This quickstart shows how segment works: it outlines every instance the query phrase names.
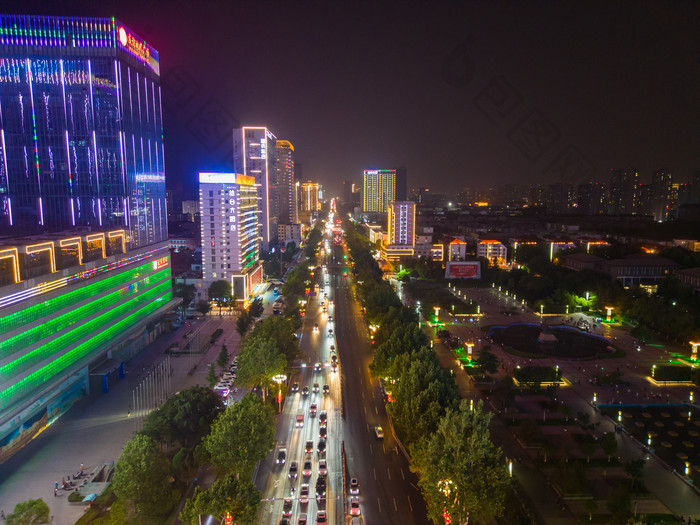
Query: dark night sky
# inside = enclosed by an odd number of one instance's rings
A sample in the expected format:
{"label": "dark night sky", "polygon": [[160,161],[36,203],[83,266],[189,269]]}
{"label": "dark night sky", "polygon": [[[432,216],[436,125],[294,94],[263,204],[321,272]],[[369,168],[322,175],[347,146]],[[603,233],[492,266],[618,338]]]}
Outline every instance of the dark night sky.
{"label": "dark night sky", "polygon": [[700,59],[700,2],[289,2],[276,1],[238,2],[141,0],[55,2],[3,2],[3,12],[115,16],[159,50],[165,111],[166,171],[169,185],[194,199],[197,171],[227,168],[231,143],[230,128],[236,123],[267,126],[279,137],[293,142],[305,179],[319,180],[334,193],[340,190],[340,180],[360,181],[363,168],[408,166],[409,186],[425,186],[443,191],[508,182],[533,182],[606,180],[610,168],[634,166],[645,183],[655,168],[669,167],[678,181],[689,181],[693,171],[700,169]]}

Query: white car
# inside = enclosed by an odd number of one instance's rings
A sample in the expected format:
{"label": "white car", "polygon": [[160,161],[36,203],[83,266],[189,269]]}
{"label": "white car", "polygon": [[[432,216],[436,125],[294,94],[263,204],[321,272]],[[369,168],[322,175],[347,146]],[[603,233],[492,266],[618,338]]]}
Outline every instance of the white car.
{"label": "white car", "polygon": [[318,471],[318,475],[321,476],[327,476],[328,473],[327,468],[327,460],[325,459],[320,459],[319,462]]}
{"label": "white car", "polygon": [[377,438],[379,439],[383,439],[384,437],[384,432],[381,426],[375,426],[375,433]]}

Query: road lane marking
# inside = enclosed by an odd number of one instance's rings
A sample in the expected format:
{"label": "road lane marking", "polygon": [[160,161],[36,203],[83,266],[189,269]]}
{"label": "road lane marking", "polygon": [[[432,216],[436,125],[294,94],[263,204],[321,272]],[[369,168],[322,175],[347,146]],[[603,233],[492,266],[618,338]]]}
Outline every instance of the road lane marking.
{"label": "road lane marking", "polygon": [[375,407],[375,414],[378,415],[378,409],[375,405],[374,409]]}
{"label": "road lane marking", "polygon": [[367,414],[367,411],[366,406],[363,407],[365,415]]}
{"label": "road lane marking", "polygon": [[397,506],[396,500],[397,499],[393,498],[394,507],[396,512],[398,511]]}
{"label": "road lane marking", "polygon": [[371,455],[373,452],[372,444],[369,445],[370,453]]}
{"label": "road lane marking", "polygon": [[401,470],[402,479],[405,480],[405,477],[403,469],[401,467],[400,472]]}
{"label": "road lane marking", "polygon": [[389,480],[391,480],[391,475],[390,470],[388,467],[387,470]]}
{"label": "road lane marking", "polygon": [[375,481],[377,479],[376,472],[376,470],[373,466],[373,471]]}
{"label": "road lane marking", "polygon": [[410,496],[407,496],[409,507],[410,511],[413,512],[412,504],[411,501]]}

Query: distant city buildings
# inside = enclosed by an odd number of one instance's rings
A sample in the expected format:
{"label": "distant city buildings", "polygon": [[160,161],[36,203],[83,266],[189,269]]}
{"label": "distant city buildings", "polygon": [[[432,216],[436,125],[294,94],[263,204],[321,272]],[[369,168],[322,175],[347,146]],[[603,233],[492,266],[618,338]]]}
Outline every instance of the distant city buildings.
{"label": "distant city buildings", "polygon": [[233,295],[239,301],[246,301],[256,283],[262,282],[262,267],[259,263],[260,247],[258,220],[258,190],[255,177],[231,173],[199,173],[199,182],[201,226],[203,284],[206,289],[213,281],[224,280],[231,282]]}
{"label": "distant city buildings", "polygon": [[168,239],[158,52],[115,18],[17,15],[1,15],[0,20],[0,231],[0,355],[0,462],[4,461],[48,426],[77,399],[96,390],[108,391],[114,382],[124,377],[126,364],[166,327],[164,315],[179,303],[173,300]]}
{"label": "distant city buildings", "polygon": [[507,255],[507,247],[497,240],[481,240],[478,244],[476,254],[480,258],[485,258],[489,260],[491,264],[498,265],[502,265],[505,263]]}
{"label": "distant city buildings", "polygon": [[382,214],[387,212],[389,203],[393,201],[402,201],[406,200],[407,194],[407,184],[406,169],[402,167],[397,169],[369,170],[364,170],[363,175],[363,192],[362,196],[363,200],[362,211],[366,213],[378,213]]}
{"label": "distant city buildings", "polygon": [[300,185],[300,200],[299,204],[300,214],[300,222],[307,223],[311,223],[313,219],[314,214],[320,210],[320,184],[308,181]]}
{"label": "distant city buildings", "polygon": [[387,238],[384,245],[384,257],[389,260],[397,259],[404,256],[413,256],[415,243],[416,204],[412,201],[394,201],[389,203],[388,208],[388,231]]}

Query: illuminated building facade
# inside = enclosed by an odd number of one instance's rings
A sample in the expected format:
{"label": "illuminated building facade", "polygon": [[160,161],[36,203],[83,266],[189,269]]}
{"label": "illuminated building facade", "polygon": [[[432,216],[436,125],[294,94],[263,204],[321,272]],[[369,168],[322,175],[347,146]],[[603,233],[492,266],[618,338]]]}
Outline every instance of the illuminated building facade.
{"label": "illuminated building facade", "polygon": [[237,300],[246,301],[255,284],[262,280],[262,267],[259,263],[260,245],[258,222],[258,188],[255,177],[232,173],[199,173],[199,182],[202,246],[202,265],[204,285],[207,289],[211,283],[218,280],[226,280],[231,282],[233,295]]}
{"label": "illuminated building facade", "polygon": [[389,170],[364,170],[363,177],[363,204],[362,211],[370,213],[386,213],[390,202],[396,200],[396,188],[397,174],[394,168]]}
{"label": "illuminated building facade", "polygon": [[0,245],[0,400],[0,463],[6,460],[70,407],[74,400],[88,393],[92,387],[107,390],[112,382],[124,376],[126,363],[143,348],[160,329],[159,317],[177,304],[172,297],[170,259],[167,241],[129,251],[126,230],[114,230],[96,234],[44,237],[38,240],[17,238],[14,243]]}
{"label": "illuminated building facade", "polygon": [[0,231],[13,236],[42,234],[86,227],[100,230],[118,228],[127,230],[131,249],[167,240],[167,230],[161,101],[158,52],[114,18],[61,17],[25,15],[0,15]]}
{"label": "illuminated building facade", "polygon": [[300,201],[299,205],[301,222],[310,223],[315,213],[320,210],[320,184],[309,181],[300,185]]}
{"label": "illuminated building facade", "polygon": [[299,221],[297,187],[294,177],[295,170],[294,161],[294,148],[290,141],[284,140],[277,140],[276,145],[275,168],[278,200],[277,209],[278,224],[283,225],[298,224]]}
{"label": "illuminated building facade", "polygon": [[487,258],[492,264],[497,265],[504,264],[507,256],[507,247],[497,240],[481,240],[477,246],[477,257]]}
{"label": "illuminated building facade", "polygon": [[275,169],[276,137],[265,127],[242,127],[233,130],[234,172],[254,177],[258,190],[259,235],[261,240],[261,249],[268,250],[270,245],[276,242],[278,218],[278,207],[277,184]]}
{"label": "illuminated building facade", "polygon": [[389,260],[396,259],[405,256],[411,257],[414,253],[415,241],[416,204],[412,201],[394,201],[389,203],[388,208],[388,219],[387,242],[384,248],[384,257]]}

